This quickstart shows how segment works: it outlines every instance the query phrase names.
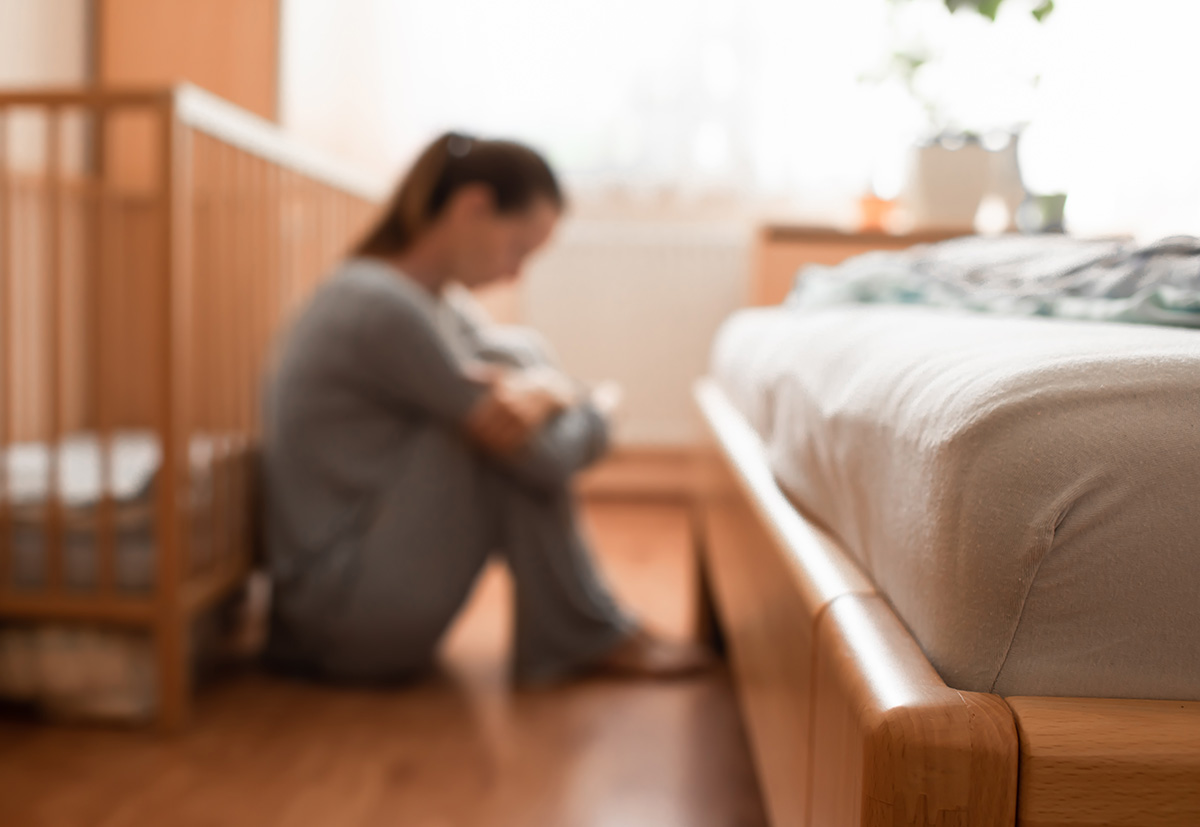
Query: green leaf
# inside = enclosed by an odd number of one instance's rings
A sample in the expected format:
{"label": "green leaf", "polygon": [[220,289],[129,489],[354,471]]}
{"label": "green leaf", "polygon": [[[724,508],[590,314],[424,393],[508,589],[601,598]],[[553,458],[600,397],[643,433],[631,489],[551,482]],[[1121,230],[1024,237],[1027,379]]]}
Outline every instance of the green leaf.
{"label": "green leaf", "polygon": [[973,9],[980,14],[990,20],[994,21],[998,10],[1003,0],[944,0],[945,5],[952,13],[957,11],[961,8],[968,8]]}
{"label": "green leaf", "polygon": [[1042,21],[1054,10],[1055,6],[1054,0],[1045,0],[1042,4],[1033,10],[1032,13],[1036,20],[1040,22]]}
{"label": "green leaf", "polygon": [[995,21],[996,16],[1002,0],[979,0],[977,7],[978,12],[992,21]]}
{"label": "green leaf", "polygon": [[893,54],[893,58],[900,67],[910,73],[914,72],[929,61],[929,56],[925,54],[916,52],[910,52],[898,51]]}

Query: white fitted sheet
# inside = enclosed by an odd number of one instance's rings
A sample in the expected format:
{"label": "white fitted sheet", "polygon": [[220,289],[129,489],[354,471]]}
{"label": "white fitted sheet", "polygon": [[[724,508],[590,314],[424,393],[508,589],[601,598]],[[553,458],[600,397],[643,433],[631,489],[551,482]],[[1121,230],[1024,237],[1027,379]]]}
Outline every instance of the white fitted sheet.
{"label": "white fitted sheet", "polygon": [[740,311],[725,323],[715,342],[711,372],[762,437],[783,490],[843,541],[897,611],[948,684],[956,688],[1004,694],[1200,699],[1200,332],[1129,325],[995,317],[912,307],[859,306],[804,312],[781,307]]}

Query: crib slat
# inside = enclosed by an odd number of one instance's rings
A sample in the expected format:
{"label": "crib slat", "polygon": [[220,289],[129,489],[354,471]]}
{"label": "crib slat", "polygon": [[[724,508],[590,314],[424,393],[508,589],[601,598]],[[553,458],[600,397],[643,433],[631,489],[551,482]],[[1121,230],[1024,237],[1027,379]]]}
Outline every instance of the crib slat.
{"label": "crib slat", "polygon": [[336,196],[326,187],[322,185],[320,193],[323,211],[323,238],[325,242],[323,254],[320,260],[320,267],[322,274],[335,255],[336,235],[335,225],[336,217]]}
{"label": "crib slat", "polygon": [[[227,208],[225,212],[225,243],[226,261],[221,282],[221,322],[224,347],[221,379],[226,408],[222,431],[226,460],[232,449],[232,436],[236,428],[238,413],[238,396],[236,387],[238,336],[237,312],[234,291],[238,280],[240,233],[239,199],[237,190],[238,180],[238,152],[227,145],[222,145],[224,185]],[[221,549],[222,555],[228,542],[227,535]]]}
{"label": "crib slat", "polygon": [[261,386],[261,373],[264,366],[260,360],[268,353],[270,333],[270,317],[268,297],[268,285],[270,262],[268,241],[270,229],[266,199],[269,185],[269,163],[256,159],[253,195],[254,223],[254,290],[253,299],[255,323],[250,355],[254,361],[250,371],[250,406],[249,437],[257,439],[261,426],[259,390]]}
{"label": "crib slat", "polygon": [[292,176],[289,170],[281,168],[278,178],[278,192],[280,216],[278,241],[279,269],[277,280],[277,294],[281,317],[288,317],[291,313],[290,291],[292,275],[294,268],[294,257],[291,240],[294,234],[293,229],[294,214]]}
{"label": "crib slat", "polygon": [[14,211],[9,161],[8,112],[4,107],[0,112],[0,591],[7,589],[11,582],[12,534],[12,518],[8,471],[8,453],[12,438],[11,425],[15,410],[12,393],[11,368],[13,333],[12,293],[11,288],[13,260],[10,229]]}
{"label": "crib slat", "polygon": [[250,165],[248,156],[240,150],[234,150],[232,160],[232,183],[235,202],[235,213],[240,219],[235,229],[233,250],[235,279],[230,285],[229,295],[232,352],[230,378],[233,409],[227,482],[227,541],[223,549],[222,564],[234,557],[239,542],[240,482],[238,463],[246,423],[247,403],[246,381],[247,367],[247,338],[251,309],[247,301],[248,284],[254,277],[249,268],[250,245],[247,231],[250,227],[249,202]]}
{"label": "crib slat", "polygon": [[252,163],[250,157],[239,149],[234,151],[233,182],[238,214],[241,218],[237,231],[233,254],[237,262],[234,272],[238,275],[230,290],[233,332],[232,341],[234,345],[231,377],[235,416],[232,425],[231,454],[227,480],[229,501],[228,518],[228,540],[221,563],[226,564],[234,559],[240,546],[240,520],[242,509],[240,458],[248,425],[249,404],[248,381],[250,362],[248,339],[251,333],[253,308],[249,300],[254,279],[251,232],[253,228],[251,203],[252,183]]}
{"label": "crib slat", "polygon": [[[209,264],[213,240],[210,235],[211,217],[214,208],[211,198],[211,176],[207,161],[209,153],[209,139],[201,133],[193,133],[190,165],[193,183],[190,191],[191,207],[190,230],[193,238],[191,261],[195,289],[192,295],[192,376],[183,380],[189,383],[192,427],[198,435],[211,431],[211,399],[209,378],[212,348],[203,347],[203,343],[211,340],[209,329],[210,314],[206,299],[212,276]],[[206,559],[211,556],[211,534],[206,531],[210,521],[211,503],[198,500],[190,511],[189,522],[192,537],[191,554],[193,560]]]}
{"label": "crib slat", "polygon": [[62,592],[65,580],[62,476],[60,472],[61,433],[62,331],[61,316],[62,294],[62,215],[61,110],[50,106],[47,110],[46,171],[47,184],[46,249],[47,309],[46,348],[49,378],[49,399],[47,439],[49,461],[48,516],[49,585],[52,592]]}
{"label": "crib slat", "polygon": [[236,522],[237,500],[235,460],[241,431],[243,407],[242,376],[242,345],[246,309],[240,299],[240,289],[244,283],[245,267],[245,173],[244,156],[238,149],[230,148],[227,161],[228,189],[234,222],[230,229],[230,279],[225,283],[226,333],[229,343],[224,377],[225,389],[228,396],[229,412],[226,424],[222,478],[223,488],[223,541],[220,547],[220,561],[228,560],[236,541]]}
{"label": "crib slat", "polygon": [[297,302],[310,286],[313,263],[319,255],[319,227],[316,220],[315,201],[313,183],[309,177],[299,176],[298,183],[302,208],[302,231],[297,243],[301,252],[299,260],[298,278],[296,286],[297,294]]}
{"label": "crib slat", "polygon": [[98,574],[97,589],[103,595],[111,594],[116,588],[116,515],[113,495],[112,384],[116,379],[109,343],[113,332],[109,327],[113,305],[106,291],[114,285],[112,262],[113,210],[112,198],[107,187],[106,153],[107,109],[97,106],[93,110],[91,168],[87,173],[91,225],[88,240],[87,271],[90,275],[90,345],[87,369],[91,378],[92,401],[100,459],[101,496],[97,522]]}
{"label": "crib slat", "polygon": [[256,391],[258,387],[258,373],[261,367],[254,356],[266,353],[266,315],[264,307],[264,299],[267,273],[265,205],[263,201],[266,185],[266,162],[254,157],[251,162],[252,175],[248,202],[251,213],[251,229],[250,280],[248,286],[250,293],[250,334],[248,344],[247,361],[248,401],[245,445],[257,435],[259,418]]}
{"label": "crib slat", "polygon": [[161,139],[158,173],[159,197],[156,208],[164,242],[160,251],[164,289],[157,292],[155,337],[159,345],[158,376],[158,427],[162,448],[156,507],[157,567],[155,631],[159,689],[159,724],[165,729],[176,729],[188,719],[191,684],[187,617],[183,599],[190,535],[185,529],[191,490],[182,486],[187,468],[187,448],[191,409],[187,379],[192,363],[192,243],[189,220],[193,182],[190,165],[192,130],[177,120],[174,100],[157,111]]}
{"label": "crib slat", "polygon": [[219,315],[216,300],[219,290],[218,281],[223,260],[221,249],[224,206],[216,140],[202,136],[204,150],[202,154],[207,207],[205,227],[205,268],[203,278],[196,283],[206,288],[197,294],[197,303],[204,308],[199,359],[203,359],[203,385],[204,425],[209,441],[207,472],[210,480],[205,527],[207,542],[204,552],[204,559],[214,559],[220,539],[218,530],[219,500],[214,477],[218,459],[219,446],[215,440],[220,427],[221,401],[219,388],[220,344]]}
{"label": "crib slat", "polygon": [[241,556],[242,528],[245,508],[244,477],[242,464],[252,413],[252,343],[255,325],[255,284],[259,276],[257,269],[255,232],[257,228],[254,206],[257,160],[238,150],[237,185],[240,214],[243,218],[237,251],[241,276],[235,284],[235,298],[237,333],[235,388],[237,399],[237,420],[235,426],[234,453],[230,471],[231,508],[230,513],[230,542],[221,565],[228,565]]}
{"label": "crib slat", "polygon": [[[261,262],[258,255],[260,244],[258,235],[261,230],[258,219],[257,201],[260,160],[243,154],[245,165],[243,196],[245,214],[244,279],[239,285],[243,307],[243,321],[242,350],[239,358],[242,405],[239,439],[239,457],[253,426],[255,355],[258,324],[258,284],[261,277]],[[239,499],[239,514],[242,509]]]}
{"label": "crib slat", "polygon": [[275,336],[274,326],[287,318],[284,311],[283,292],[283,276],[286,260],[284,253],[283,218],[285,214],[284,197],[282,188],[283,172],[279,167],[272,165],[270,169],[266,197],[268,215],[269,241],[268,293],[271,317],[271,335]]}
{"label": "crib slat", "polygon": [[[130,404],[122,398],[131,388],[128,379],[122,376],[126,360],[141,348],[155,341],[152,332],[142,330],[135,334],[125,328],[132,322],[127,308],[134,303],[133,290],[144,288],[144,283],[132,284],[128,275],[137,252],[136,245],[128,243],[134,236],[135,219],[131,217],[119,191],[110,185],[115,175],[109,176],[106,169],[104,193],[104,244],[107,250],[103,273],[108,279],[99,285],[105,308],[104,312],[107,328],[105,335],[109,343],[105,378],[102,383],[114,430],[116,421],[126,421],[132,413]],[[155,385],[152,373],[148,373],[136,387],[140,395],[137,400],[138,416],[145,418],[139,424],[155,425],[153,392]],[[115,525],[116,502],[114,505],[112,540],[115,551],[119,545]],[[140,305],[152,313],[156,309],[152,297]],[[154,363],[152,358],[141,364],[151,371]]]}
{"label": "crib slat", "polygon": [[[219,403],[215,377],[219,356],[220,344],[216,329],[218,313],[214,300],[222,263],[219,231],[223,206],[219,199],[221,183],[218,177],[216,140],[197,131],[192,138],[194,179],[192,189],[195,214],[194,264],[195,268],[193,302],[194,315],[193,356],[193,410],[196,428],[211,440],[219,414]],[[192,568],[213,557],[217,540],[213,532],[216,502],[211,480],[215,452],[210,449],[205,458],[207,479],[206,500],[198,504],[199,510],[195,517],[203,531],[203,544],[192,548]]]}
{"label": "crib slat", "polygon": [[290,255],[290,265],[287,284],[287,300],[289,308],[294,309],[297,305],[297,300],[302,288],[304,263],[308,252],[307,245],[311,236],[307,223],[307,205],[303,180],[297,173],[289,172],[290,231],[287,242]]}
{"label": "crib slat", "polygon": [[214,282],[215,330],[220,346],[215,375],[217,396],[219,406],[213,476],[215,555],[216,560],[224,557],[230,541],[229,527],[230,495],[227,472],[231,450],[230,438],[236,415],[232,375],[235,369],[235,354],[232,330],[233,309],[230,300],[230,289],[237,263],[236,242],[237,221],[233,148],[220,142],[217,146],[219,193],[222,206],[219,216],[219,241],[222,252],[221,266]]}
{"label": "crib slat", "polygon": [[267,333],[268,319],[265,300],[268,274],[267,238],[268,230],[264,200],[267,186],[268,163],[260,158],[248,158],[249,164],[247,179],[248,240],[247,259],[247,330],[245,344],[243,378],[246,400],[243,425],[237,459],[236,542],[227,565],[244,564],[249,558],[248,538],[251,524],[252,492],[252,469],[248,462],[251,448],[259,434],[259,410],[258,393],[262,359],[267,351]]}
{"label": "crib slat", "polygon": [[240,150],[233,150],[233,189],[235,206],[234,213],[238,220],[234,228],[234,245],[231,251],[234,261],[232,272],[234,276],[230,289],[232,364],[231,374],[234,415],[232,424],[233,436],[233,448],[235,453],[245,431],[247,409],[246,376],[248,364],[247,344],[248,326],[252,309],[246,301],[249,283],[255,278],[249,267],[250,259],[249,229],[252,229],[249,206],[249,187],[250,165],[248,156]]}
{"label": "crib slat", "polygon": [[324,185],[320,185],[320,195],[323,207],[323,217],[325,249],[320,261],[320,273],[322,277],[335,258],[337,253],[337,236],[336,232],[337,204],[336,194]]}
{"label": "crib slat", "polygon": [[294,207],[294,217],[293,230],[290,242],[293,253],[292,268],[290,275],[288,300],[291,307],[296,308],[304,284],[306,260],[308,256],[311,233],[307,224],[307,204],[305,182],[298,173],[292,175],[292,195]]}
{"label": "crib slat", "polygon": [[225,497],[221,473],[224,463],[228,408],[226,374],[227,333],[224,320],[224,280],[228,273],[229,184],[226,172],[227,153],[219,142],[213,142],[212,149],[215,211],[213,217],[214,265],[208,298],[210,310],[210,345],[213,351],[211,385],[213,407],[212,434],[213,443],[211,477],[212,512],[210,530],[212,537],[212,558],[220,556],[225,537],[223,528]]}
{"label": "crib slat", "polygon": [[224,146],[225,190],[228,204],[226,233],[227,256],[226,276],[222,283],[222,332],[226,345],[221,380],[226,402],[226,414],[222,430],[222,449],[219,479],[221,502],[221,541],[218,545],[214,565],[219,565],[229,558],[235,538],[234,525],[237,504],[233,466],[240,429],[242,396],[240,386],[241,367],[240,362],[245,308],[239,300],[239,292],[244,279],[244,235],[245,225],[244,202],[244,166],[242,153],[236,148]]}

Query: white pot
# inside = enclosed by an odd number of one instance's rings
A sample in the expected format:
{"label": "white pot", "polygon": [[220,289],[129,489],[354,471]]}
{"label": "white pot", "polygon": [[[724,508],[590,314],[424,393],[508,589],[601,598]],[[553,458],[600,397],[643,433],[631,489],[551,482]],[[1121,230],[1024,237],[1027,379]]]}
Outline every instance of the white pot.
{"label": "white pot", "polygon": [[1017,157],[1017,140],[1013,136],[1002,149],[988,150],[975,141],[965,142],[953,148],[937,143],[915,147],[910,154],[909,168],[901,198],[915,228],[968,229],[974,228],[981,201],[993,195],[1007,208],[1009,226],[1024,195],[1019,173]]}

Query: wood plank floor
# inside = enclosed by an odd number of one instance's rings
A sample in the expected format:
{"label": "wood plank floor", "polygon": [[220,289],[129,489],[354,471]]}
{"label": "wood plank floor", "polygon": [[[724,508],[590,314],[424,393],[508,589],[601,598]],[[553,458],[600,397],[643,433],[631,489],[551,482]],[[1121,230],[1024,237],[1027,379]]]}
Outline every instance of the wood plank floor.
{"label": "wood plank floor", "polygon": [[[510,584],[501,568],[488,570],[474,598],[446,641],[440,672],[423,683],[397,691],[335,690],[249,673],[224,679],[201,693],[195,723],[183,734],[167,740],[149,732],[43,725],[0,717],[0,824],[16,827],[278,826],[317,827],[484,825],[532,827],[731,827],[763,825],[765,820],[729,681],[723,671],[675,685],[592,680],[553,690],[512,691],[506,683]],[[685,635],[692,624],[687,512],[677,505],[590,503],[584,515],[597,543],[603,568],[618,594],[649,624],[673,635]]]}

